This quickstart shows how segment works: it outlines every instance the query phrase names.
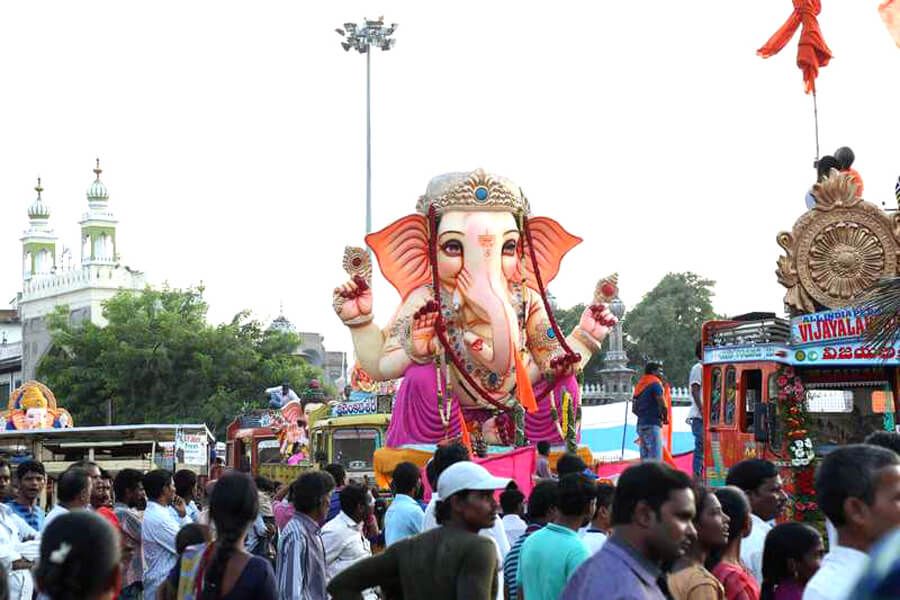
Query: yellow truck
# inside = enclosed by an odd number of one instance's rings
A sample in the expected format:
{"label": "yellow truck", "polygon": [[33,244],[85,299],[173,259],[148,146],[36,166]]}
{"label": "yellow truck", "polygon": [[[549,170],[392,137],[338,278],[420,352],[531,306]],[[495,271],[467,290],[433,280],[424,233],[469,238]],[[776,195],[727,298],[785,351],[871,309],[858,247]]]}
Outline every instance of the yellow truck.
{"label": "yellow truck", "polygon": [[383,446],[390,418],[389,414],[378,413],[342,416],[332,416],[330,407],[324,406],[309,415],[310,459],[294,465],[288,465],[284,462],[278,437],[279,429],[270,425],[274,420],[266,419],[263,411],[257,411],[253,414],[239,416],[228,428],[226,451],[228,466],[284,483],[291,481],[304,471],[327,463],[339,463],[346,469],[349,478],[361,480],[365,479],[374,480],[373,459],[374,452]]}

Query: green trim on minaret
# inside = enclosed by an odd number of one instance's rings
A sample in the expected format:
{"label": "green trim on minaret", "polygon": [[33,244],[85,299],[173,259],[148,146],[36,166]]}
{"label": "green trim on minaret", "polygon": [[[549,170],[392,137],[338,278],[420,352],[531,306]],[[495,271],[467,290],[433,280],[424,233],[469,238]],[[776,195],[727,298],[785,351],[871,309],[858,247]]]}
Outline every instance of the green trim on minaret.
{"label": "green trim on minaret", "polygon": [[33,188],[37,192],[37,196],[35,200],[28,209],[27,213],[30,219],[49,219],[50,213],[49,209],[43,202],[41,194],[44,189],[41,184],[41,178],[37,177],[37,185]]}

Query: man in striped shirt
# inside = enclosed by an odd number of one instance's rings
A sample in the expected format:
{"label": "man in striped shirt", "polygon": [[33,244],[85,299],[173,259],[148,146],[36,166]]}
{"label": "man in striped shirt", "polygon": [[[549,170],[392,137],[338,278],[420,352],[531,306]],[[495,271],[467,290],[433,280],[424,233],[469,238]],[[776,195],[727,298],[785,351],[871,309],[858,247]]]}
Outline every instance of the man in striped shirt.
{"label": "man in striped shirt", "polygon": [[292,495],[295,511],[291,519],[284,527],[279,538],[276,568],[276,580],[279,600],[328,600],[326,589],[327,579],[325,550],[321,535],[320,523],[324,521],[328,513],[331,494],[335,487],[334,477],[324,471],[313,471],[302,474],[292,485]]}
{"label": "man in striped shirt", "polygon": [[533,489],[528,501],[528,511],[527,518],[529,524],[524,533],[517,540],[508,553],[503,563],[504,579],[504,585],[506,589],[506,599],[511,600],[517,600],[518,594],[517,572],[522,545],[529,536],[542,528],[556,517],[558,500],[558,482],[554,480],[541,480]]}

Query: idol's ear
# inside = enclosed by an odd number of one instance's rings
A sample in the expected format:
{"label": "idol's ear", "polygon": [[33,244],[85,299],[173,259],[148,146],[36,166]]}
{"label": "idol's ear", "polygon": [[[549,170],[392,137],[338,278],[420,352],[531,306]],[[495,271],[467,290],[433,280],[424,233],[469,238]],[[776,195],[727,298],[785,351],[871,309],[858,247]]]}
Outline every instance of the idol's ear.
{"label": "idol's ear", "polygon": [[[563,256],[583,240],[579,237],[569,233],[559,224],[555,220],[545,217],[535,217],[527,220],[527,226],[529,230],[532,242],[538,270],[541,276],[541,280],[545,288],[555,277],[558,273]],[[535,266],[531,259],[530,250],[526,237],[525,252],[525,259],[526,281],[528,286],[537,291],[538,287],[534,271]]]}
{"label": "idol's ear", "polygon": [[415,289],[431,281],[427,220],[423,215],[413,214],[396,221],[384,229],[366,236],[366,243],[374,252],[383,275],[397,290],[403,300]]}

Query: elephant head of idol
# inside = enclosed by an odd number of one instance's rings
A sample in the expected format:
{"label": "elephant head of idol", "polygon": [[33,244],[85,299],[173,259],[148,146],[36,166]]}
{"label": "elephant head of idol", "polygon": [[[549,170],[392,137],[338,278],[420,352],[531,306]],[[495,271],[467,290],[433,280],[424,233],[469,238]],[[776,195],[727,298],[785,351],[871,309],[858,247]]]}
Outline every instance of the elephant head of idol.
{"label": "elephant head of idol", "polygon": [[[528,200],[517,185],[505,178],[478,170],[468,173],[450,173],[433,178],[416,206],[416,213],[402,218],[366,238],[386,279],[396,288],[405,303],[413,294],[420,300],[425,287],[437,314],[435,326],[441,347],[435,349],[450,359],[471,388],[484,390],[489,394],[512,372],[526,339],[524,330],[530,298],[539,298],[546,305],[546,286],[558,273],[563,256],[581,241],[548,217],[531,217]],[[527,292],[527,288],[534,290],[539,296]]]}

